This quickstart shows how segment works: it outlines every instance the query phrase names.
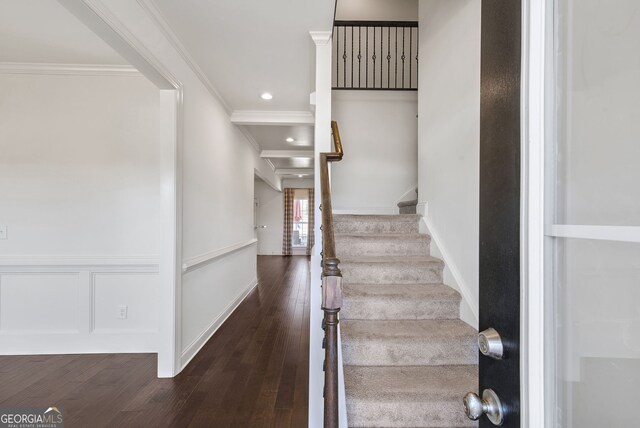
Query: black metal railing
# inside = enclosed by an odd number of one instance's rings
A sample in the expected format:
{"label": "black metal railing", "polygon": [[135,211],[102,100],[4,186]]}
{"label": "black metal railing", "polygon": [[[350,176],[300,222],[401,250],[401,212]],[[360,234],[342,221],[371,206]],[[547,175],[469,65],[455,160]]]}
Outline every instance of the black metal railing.
{"label": "black metal railing", "polygon": [[332,89],[379,90],[418,90],[418,22],[410,21],[334,21],[333,41],[334,63],[332,69]]}

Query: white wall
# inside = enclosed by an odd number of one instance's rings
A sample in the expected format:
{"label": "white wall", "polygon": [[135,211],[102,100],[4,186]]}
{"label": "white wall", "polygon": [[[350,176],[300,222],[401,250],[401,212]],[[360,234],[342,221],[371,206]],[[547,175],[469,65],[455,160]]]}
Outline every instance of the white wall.
{"label": "white wall", "polygon": [[[7,239],[0,242],[0,353],[152,352],[157,349],[157,324],[160,182],[160,148],[158,144],[159,91],[142,76],[73,76],[0,74],[0,224],[7,226]],[[127,319],[116,318],[117,308],[127,305]]]}
{"label": "white wall", "polygon": [[397,202],[407,196],[414,198],[417,181],[417,131],[417,96],[415,92],[349,91],[333,91],[332,116],[338,123],[345,153],[342,161],[332,165],[332,197],[334,213],[390,214],[397,213]]}
{"label": "white wall", "polygon": [[126,0],[113,0],[102,4],[138,43],[142,44],[156,62],[182,84],[184,95],[182,117],[182,251],[184,261],[188,263],[198,260],[210,260],[194,267],[183,275],[181,289],[181,366],[185,366],[243,298],[255,285],[257,280],[255,266],[257,248],[255,244],[244,245],[253,239],[253,184],[255,172],[279,188],[280,181],[239,129],[230,122],[230,108],[217,97],[214,89],[201,81],[188,61],[188,56],[179,50],[178,44],[170,41],[168,30],[160,24],[139,3]]}
{"label": "white wall", "polygon": [[379,20],[408,21],[414,21],[418,19],[418,0],[339,0],[337,3],[336,20]]}
{"label": "white wall", "polygon": [[481,2],[476,0],[420,0],[420,42],[418,152],[419,213],[426,211],[425,220],[433,239],[433,254],[442,256],[446,263],[445,282],[461,291],[463,302],[461,306],[462,318],[473,326],[477,325],[478,303],[479,163],[480,83],[480,32]]}
{"label": "white wall", "polygon": [[[275,190],[267,184],[261,181],[255,181],[255,194],[259,201],[258,222],[257,239],[258,237],[258,255],[282,255],[283,220],[284,211],[283,200],[283,192]],[[314,183],[312,179],[286,179],[282,181],[282,188],[295,188],[299,189],[312,188]],[[265,229],[259,226],[267,226]]]}

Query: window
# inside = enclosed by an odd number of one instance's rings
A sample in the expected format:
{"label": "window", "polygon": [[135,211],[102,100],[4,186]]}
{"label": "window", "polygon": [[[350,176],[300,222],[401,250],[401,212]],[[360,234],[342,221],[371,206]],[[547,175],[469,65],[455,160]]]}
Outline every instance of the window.
{"label": "window", "polygon": [[304,247],[306,248],[308,240],[308,232],[309,210],[308,197],[306,189],[299,189],[303,191],[296,190],[294,198],[293,217],[292,240],[292,247]]}

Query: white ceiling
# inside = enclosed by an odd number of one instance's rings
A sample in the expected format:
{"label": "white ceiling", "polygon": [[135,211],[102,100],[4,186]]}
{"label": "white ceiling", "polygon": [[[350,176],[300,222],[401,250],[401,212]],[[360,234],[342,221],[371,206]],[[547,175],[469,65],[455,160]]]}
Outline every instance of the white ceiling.
{"label": "white ceiling", "polygon": [[[311,126],[280,126],[272,125],[268,126],[256,125],[249,125],[245,127],[255,139],[263,150],[313,150],[314,144],[314,128]],[[294,138],[294,142],[290,143],[285,140],[289,137]]]}
{"label": "white ceiling", "polygon": [[[156,6],[183,45],[233,110],[258,110],[309,111],[309,94],[313,91],[315,47],[309,35],[309,31],[328,31],[332,29],[335,0],[153,0]],[[275,97],[270,101],[264,101],[259,97],[262,92],[270,92]]]}
{"label": "white ceiling", "polygon": [[56,1],[52,0],[0,0],[0,62],[31,63],[86,64],[128,65],[124,59]]}

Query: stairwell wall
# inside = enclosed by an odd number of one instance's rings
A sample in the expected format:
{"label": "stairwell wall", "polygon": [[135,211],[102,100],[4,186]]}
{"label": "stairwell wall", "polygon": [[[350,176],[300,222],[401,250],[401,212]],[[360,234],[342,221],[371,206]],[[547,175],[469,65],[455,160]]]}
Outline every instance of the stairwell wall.
{"label": "stairwell wall", "polygon": [[461,318],[476,328],[478,320],[479,177],[480,87],[480,30],[481,2],[474,0],[421,0],[419,6],[420,24],[420,54],[418,110],[418,174],[419,198],[418,213],[423,215],[423,228],[432,235],[432,253],[444,259],[446,263],[444,279],[446,284],[458,289],[462,293]]}
{"label": "stairwell wall", "polygon": [[342,91],[333,91],[332,106],[332,117],[338,122],[345,153],[343,160],[332,165],[332,200],[334,212],[356,214],[394,214],[398,212],[397,202],[407,195],[414,198],[417,179],[417,96],[415,92],[353,91]]}

